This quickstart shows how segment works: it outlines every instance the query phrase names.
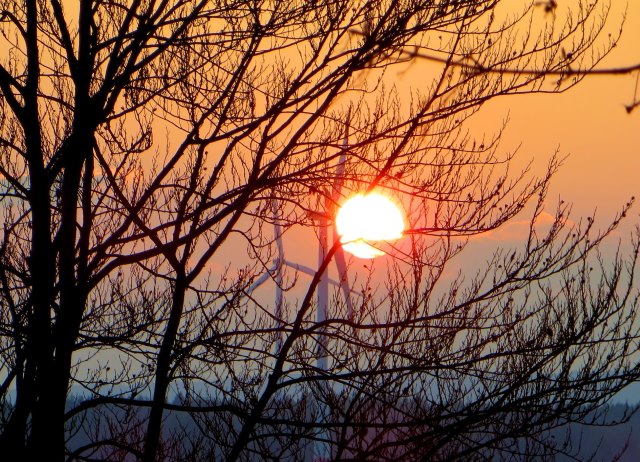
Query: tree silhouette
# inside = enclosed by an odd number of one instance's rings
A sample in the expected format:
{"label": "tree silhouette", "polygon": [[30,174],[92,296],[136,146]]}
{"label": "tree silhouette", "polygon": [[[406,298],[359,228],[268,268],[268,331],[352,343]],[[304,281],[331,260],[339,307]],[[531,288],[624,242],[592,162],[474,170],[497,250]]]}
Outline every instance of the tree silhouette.
{"label": "tree silhouette", "polygon": [[[505,2],[492,0],[330,1],[81,1],[76,4],[29,0],[1,3],[0,132],[3,225],[0,258],[2,452],[20,460],[193,460],[300,459],[313,440],[324,440],[333,459],[447,459],[521,452],[533,456],[573,450],[543,437],[547,431],[568,422],[590,418],[604,401],[637,377],[634,278],[637,239],[628,261],[616,254],[608,266],[597,251],[620,218],[598,233],[590,220],[570,222],[568,205],[560,204],[547,229],[541,227],[548,184],[561,161],[555,157],[540,177],[510,169],[513,154],[499,151],[500,134],[479,140],[468,133],[466,123],[486,101],[499,96],[570,88],[601,60],[618,37],[599,38],[606,25],[607,5],[585,2],[558,21],[555,2],[504,15]],[[373,271],[353,284],[363,295],[352,299],[353,312],[336,292],[326,322],[314,322],[314,292],[340,246],[336,241],[309,281],[284,268],[276,237],[315,227],[314,213],[333,214],[338,183],[343,197],[355,191],[387,190],[406,205],[410,230],[390,255],[385,285]],[[534,210],[521,248],[496,251],[485,272],[446,281],[446,271],[471,237],[497,228],[529,206]],[[424,77],[425,85],[404,99],[388,74],[424,55],[437,58]],[[251,289],[266,274],[284,290],[281,311]],[[326,348],[327,369],[316,367],[317,348]]]}

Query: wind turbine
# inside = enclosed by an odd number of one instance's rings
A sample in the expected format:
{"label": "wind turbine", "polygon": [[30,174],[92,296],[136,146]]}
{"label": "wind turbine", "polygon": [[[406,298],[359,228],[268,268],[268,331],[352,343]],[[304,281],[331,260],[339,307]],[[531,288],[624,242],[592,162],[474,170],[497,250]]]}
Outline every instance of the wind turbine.
{"label": "wind turbine", "polygon": [[[389,198],[377,193],[356,194],[341,207],[342,216],[354,218],[348,224],[352,229],[346,231],[341,228],[342,238],[335,224],[342,226],[346,222],[339,217],[334,221],[334,209],[341,197],[349,139],[349,122],[345,126],[345,132],[342,149],[335,171],[335,180],[330,190],[325,190],[318,200],[318,211],[312,213],[312,218],[318,228],[318,268],[326,267],[325,261],[328,255],[330,233],[334,245],[341,240],[347,250],[363,258],[371,258],[385,254],[366,243],[368,240],[379,241],[395,240],[401,237],[404,226],[402,215],[398,208]],[[313,277],[318,276],[316,322],[321,325],[327,318],[329,305],[329,285],[333,284],[342,290],[347,308],[347,319],[353,319],[354,311],[351,294],[363,295],[350,289],[343,245],[338,245],[333,256],[339,275],[338,282],[328,277],[328,268],[318,275],[318,271],[303,265],[285,260],[279,209],[273,201],[272,205],[274,220],[274,236],[277,252],[277,258],[273,260],[272,267],[248,289],[249,293],[272,276],[276,284],[275,305],[274,315],[276,319],[282,320],[283,289],[283,265]],[[319,441],[312,442],[305,447],[305,462],[328,460],[330,455],[328,441],[321,429]],[[315,354],[317,369],[321,371],[328,371],[328,337],[319,329],[317,336],[316,350]],[[307,415],[310,419],[315,411],[321,414],[318,418],[324,418],[316,400],[309,399],[307,407]],[[275,347],[278,352],[282,344],[282,336],[278,336]]]}
{"label": "wind turbine", "polygon": [[[325,195],[323,210],[313,214],[313,218],[318,228],[318,269],[322,266],[329,249],[329,229],[331,229],[333,243],[340,239],[333,221],[330,224],[329,216],[340,199],[344,175],[349,134],[348,130],[349,124],[345,123],[345,133],[342,145],[343,149],[335,169],[336,180],[332,186],[330,193]],[[284,256],[284,247],[282,239],[283,230],[279,218],[279,210],[273,201],[272,206],[272,211],[274,218],[274,234],[277,252],[277,258],[273,260],[271,267],[247,289],[247,294],[251,293],[270,278],[272,277],[276,285],[274,319],[282,320],[283,302],[283,267],[286,266],[312,277],[316,275],[317,271],[307,266],[287,260]],[[343,293],[347,310],[347,319],[352,319],[354,312],[351,294],[363,295],[351,289],[348,281],[347,266],[344,251],[340,245],[334,255],[334,259],[339,276],[339,281],[330,278],[327,269],[322,273],[317,288],[317,299],[316,322],[320,324],[326,320],[328,315],[329,285],[339,286]],[[312,443],[305,448],[305,462],[329,459],[329,450],[326,443]],[[327,370],[327,353],[328,339],[320,332],[318,336],[316,356],[316,365],[319,370],[323,371]],[[276,341],[276,351],[279,351],[282,344],[282,337],[279,335]],[[313,411],[316,403],[311,403],[307,410],[310,415]]]}

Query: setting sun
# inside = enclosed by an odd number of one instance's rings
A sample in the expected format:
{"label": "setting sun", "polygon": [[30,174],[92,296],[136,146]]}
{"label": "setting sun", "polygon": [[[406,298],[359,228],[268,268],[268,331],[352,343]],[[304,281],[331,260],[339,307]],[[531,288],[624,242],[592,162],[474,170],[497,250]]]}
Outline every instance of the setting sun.
{"label": "setting sun", "polygon": [[347,200],[340,208],[336,217],[336,225],[344,250],[360,258],[372,258],[386,254],[374,245],[379,242],[395,240],[401,237],[404,229],[404,222],[401,210],[388,198],[378,193],[371,193],[366,195],[358,194]]}

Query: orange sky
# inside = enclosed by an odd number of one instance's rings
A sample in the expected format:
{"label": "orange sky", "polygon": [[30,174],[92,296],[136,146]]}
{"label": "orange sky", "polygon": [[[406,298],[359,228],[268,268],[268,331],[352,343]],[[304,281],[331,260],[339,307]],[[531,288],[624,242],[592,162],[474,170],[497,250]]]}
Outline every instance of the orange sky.
{"label": "orange sky", "polygon": [[[628,220],[615,232],[614,241],[619,238],[628,243],[631,230],[640,220],[640,107],[628,115],[624,106],[633,103],[638,72],[623,76],[590,76],[564,94],[519,95],[497,98],[486,104],[474,118],[472,125],[478,138],[498,132],[507,115],[510,120],[502,141],[500,153],[510,152],[520,146],[515,166],[527,164],[533,157],[538,172],[545,167],[550,157],[558,150],[561,157],[568,155],[563,167],[554,177],[548,199],[547,211],[553,213],[559,198],[573,204],[572,219],[576,221],[591,215],[596,209],[596,228],[603,229],[621,207],[633,196],[639,197],[639,201]],[[640,64],[640,0],[632,0],[628,6],[626,23],[620,44],[597,67],[605,68]],[[485,251],[495,248],[497,242],[514,241],[524,237],[528,227],[527,216],[522,216],[490,235],[478,236],[477,243],[484,242]],[[416,70],[422,65],[414,63],[392,68],[387,76],[404,93],[424,83],[424,71]],[[288,236],[286,250],[294,260],[313,266],[315,253],[300,250],[308,247],[308,239],[313,239],[308,230],[308,237],[302,240],[295,236]],[[621,0],[612,0],[613,6],[603,40],[606,43],[606,31],[615,31],[623,18],[625,2]],[[477,253],[472,249],[465,255],[463,265],[468,269],[482,264],[484,251]],[[512,5],[520,12],[522,3],[529,4],[534,0],[506,0],[503,5]],[[579,5],[580,0],[559,0],[560,7]],[[354,270],[372,263],[365,260],[354,260]],[[385,258],[379,258],[372,265],[382,268],[388,263]],[[636,96],[640,99],[640,87]],[[545,14],[540,7],[540,16]]]}
{"label": "orange sky", "polygon": [[[564,94],[512,97],[494,100],[481,112],[480,117],[487,121],[494,118],[498,124],[508,113],[510,120],[504,140],[504,147],[514,147],[522,142],[521,157],[544,161],[559,147],[561,154],[570,154],[564,166],[554,179],[550,198],[559,196],[574,204],[574,212],[582,215],[591,213],[596,206],[600,217],[609,216],[632,196],[640,197],[640,106],[628,115],[624,106],[633,102],[638,73],[623,76],[591,76]],[[629,3],[627,20],[620,44],[598,67],[626,66],[640,63],[640,1],[634,0]],[[620,21],[625,1],[615,0],[610,21],[614,23]],[[637,205],[632,220],[636,222],[640,212]],[[577,3],[577,0],[565,0],[561,3]],[[640,87],[636,96],[640,99]]]}
{"label": "orange sky", "polygon": [[[477,114],[486,133],[496,132],[507,115],[511,118],[502,144],[505,152],[521,144],[520,158],[523,163],[533,157],[543,165],[556,148],[570,156],[553,182],[552,197],[560,196],[574,204],[574,211],[582,215],[590,213],[595,206],[602,212],[615,210],[632,196],[640,197],[640,182],[637,178],[640,171],[640,106],[630,116],[623,107],[633,101],[638,73],[621,76],[590,77],[564,94],[519,96],[493,100]],[[626,7],[627,17],[622,39],[618,47],[601,63],[600,67],[626,66],[640,63],[640,0],[610,0],[613,5],[608,24],[614,26],[619,23]],[[504,0],[501,8],[513,6],[514,11],[520,11],[523,4],[530,4],[533,0]],[[396,78],[398,84],[411,86],[413,78],[405,76],[406,68],[399,67]],[[559,8],[578,5],[582,0],[558,0]],[[76,2],[66,0],[67,14],[73,18]],[[640,99],[640,87],[636,96]],[[605,5],[607,0],[600,0]],[[638,217],[638,210],[633,216]]]}
{"label": "orange sky", "polygon": [[[503,139],[502,152],[508,152],[521,144],[519,160],[523,164],[534,157],[539,166],[544,166],[557,147],[564,154],[570,155],[561,171],[556,175],[550,197],[553,201],[559,196],[574,204],[574,217],[590,215],[596,207],[601,219],[610,218],[616,210],[632,196],[640,197],[640,106],[631,114],[626,113],[624,106],[633,102],[638,73],[623,76],[588,77],[576,87],[563,94],[518,96],[499,98],[488,103],[476,117],[481,137],[483,129],[488,135],[499,129],[504,118],[509,116],[510,121]],[[601,63],[600,67],[625,66],[640,63],[640,0],[630,0],[622,39],[618,47]],[[611,0],[613,8],[609,23],[615,25],[621,20],[626,2],[622,0]],[[406,67],[399,66],[394,80],[399,86],[411,85],[411,77],[406,74]],[[502,5],[520,10],[522,4],[530,4],[533,0],[505,0]],[[640,203],[625,226],[627,230],[640,221]],[[76,2],[68,0],[64,3],[70,18],[74,16]],[[560,6],[577,5],[580,0],[557,0]],[[550,204],[549,209],[554,210],[554,204]]]}

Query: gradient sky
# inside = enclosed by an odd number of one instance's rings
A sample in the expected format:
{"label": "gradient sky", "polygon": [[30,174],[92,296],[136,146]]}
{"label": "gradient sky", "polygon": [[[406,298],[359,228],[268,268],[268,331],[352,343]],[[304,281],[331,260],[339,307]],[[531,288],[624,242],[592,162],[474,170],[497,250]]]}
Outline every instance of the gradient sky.
{"label": "gradient sky", "polygon": [[[520,145],[519,163],[525,164],[533,157],[538,167],[544,166],[551,155],[558,149],[561,155],[570,155],[553,181],[550,198],[554,202],[559,197],[574,204],[574,219],[591,214],[597,208],[601,226],[632,196],[640,197],[640,106],[630,115],[624,107],[640,97],[640,89],[635,88],[639,72],[624,76],[600,76],[588,77],[576,87],[563,94],[515,96],[496,99],[487,104],[476,117],[479,131],[491,134],[500,128],[503,120],[508,116],[510,120],[504,135],[501,152],[508,152]],[[630,0],[621,44],[598,66],[605,68],[640,64],[640,0]],[[290,236],[286,244],[289,259],[311,266],[315,264],[315,245],[310,244],[314,238],[308,229],[306,235]],[[612,26],[622,20],[625,0],[610,0],[614,5],[610,20]],[[638,204],[620,232],[620,238],[640,221],[640,204]],[[411,86],[410,77],[402,73],[406,69],[397,69],[397,84]],[[223,271],[224,265],[221,261],[211,261],[210,269]],[[535,0],[505,0],[505,5],[512,3],[515,7]],[[66,0],[65,5],[70,16],[77,2]],[[580,0],[556,0],[562,5],[578,4]],[[518,226],[517,222],[508,225],[501,232],[508,233]],[[263,287],[264,296],[272,296],[272,288]],[[361,260],[354,265],[363,267],[369,262]],[[237,258],[236,251],[229,258]],[[555,209],[554,204],[550,204],[549,210]],[[376,264],[384,265],[384,259]],[[466,261],[474,259],[472,254]]]}
{"label": "gradient sky", "polygon": [[[600,218],[610,217],[632,196],[640,197],[640,106],[630,115],[625,110],[625,106],[640,98],[640,88],[635,89],[639,72],[622,76],[591,76],[564,94],[514,96],[495,99],[486,104],[477,116],[476,123],[488,134],[495,132],[508,115],[510,121],[503,138],[502,152],[510,151],[520,145],[519,162],[524,164],[533,158],[541,169],[557,148],[561,155],[570,155],[552,183],[550,198],[560,197],[574,205],[574,214],[584,216],[592,213],[596,207]],[[640,64],[640,0],[609,0],[613,4],[609,20],[609,30],[615,30],[622,19],[626,8],[627,16],[620,45],[598,66],[605,68]],[[401,65],[394,79],[399,86],[412,87],[416,83]],[[522,5],[546,0],[506,0],[500,6],[520,11]],[[585,0],[558,0],[559,9],[569,6],[576,7]],[[77,2],[65,0],[68,16],[74,17]],[[640,222],[639,205],[632,213],[633,222]],[[605,5],[607,0],[600,0]]]}
{"label": "gradient sky", "polygon": [[[569,155],[563,167],[553,180],[548,210],[553,211],[558,197],[573,204],[573,218],[588,216],[598,209],[596,223],[602,226],[632,196],[640,197],[640,107],[628,115],[624,107],[640,97],[640,88],[635,88],[639,72],[622,76],[591,76],[564,94],[545,94],[503,97],[492,100],[481,109],[474,122],[478,128],[478,138],[484,132],[490,135],[500,128],[503,120],[508,116],[510,121],[504,134],[500,152],[508,152],[520,146],[517,162],[523,165],[533,158],[538,168],[543,168],[552,154],[558,149],[561,155]],[[627,15],[622,38],[618,46],[598,67],[605,68],[640,64],[640,0],[610,0],[613,5],[609,21],[609,30],[615,30],[622,19],[626,7]],[[394,81],[401,87],[410,87],[417,84],[403,66],[399,66],[395,71]],[[634,225],[640,222],[640,203],[620,230],[620,237],[627,235]],[[541,0],[506,0],[500,5],[520,11],[522,5]],[[308,237],[299,240],[290,236],[290,248],[295,252],[308,247]],[[73,17],[78,2],[65,0],[68,17]],[[557,0],[560,8],[579,5],[580,0]],[[303,263],[313,264],[315,256],[311,251],[309,255],[300,255]],[[509,233],[509,226],[501,232]],[[541,18],[545,12],[540,8]]]}
{"label": "gradient sky", "polygon": [[[493,100],[484,107],[479,115],[483,120],[487,133],[495,131],[507,115],[511,118],[503,140],[505,151],[522,144],[520,158],[524,161],[533,157],[544,164],[557,147],[562,154],[570,154],[565,166],[555,179],[553,194],[560,194],[565,200],[574,203],[576,212],[587,214],[596,206],[601,210],[614,210],[632,196],[640,197],[640,181],[636,180],[640,167],[640,106],[631,114],[627,114],[624,106],[633,102],[634,96],[640,99],[640,88],[636,89],[638,72],[623,76],[591,76],[564,94],[519,96]],[[640,0],[609,0],[613,5],[608,24],[613,31],[620,22],[627,7],[626,22],[620,44],[598,67],[628,66],[640,63]],[[546,0],[506,0],[502,5],[514,5],[514,11],[520,11],[522,5]],[[74,17],[77,1],[65,0],[68,17]],[[557,0],[560,7],[577,6],[582,0]],[[397,83],[403,85],[403,70],[399,69]]]}
{"label": "gradient sky", "polygon": [[[563,93],[506,96],[490,100],[473,118],[470,125],[477,140],[485,134],[489,137],[500,129],[505,118],[509,121],[498,152],[504,154],[519,149],[513,164],[513,173],[533,159],[535,172],[542,174],[551,156],[557,151],[560,157],[567,157],[561,170],[554,176],[545,209],[553,214],[560,199],[573,205],[571,218],[575,221],[596,214],[596,228],[603,229],[626,202],[634,196],[640,199],[640,105],[629,115],[624,107],[640,99],[640,88],[636,87],[640,73],[636,72],[624,75],[600,75],[588,76],[576,86]],[[610,15],[599,46],[607,42],[607,32],[616,32],[624,19],[623,33],[618,46],[598,65],[598,69],[625,67],[640,64],[640,1],[613,0]],[[474,238],[478,241],[486,240],[485,250],[479,254],[474,251],[464,256],[466,268],[482,265],[480,254],[490,253],[497,242],[515,242],[525,237],[528,227],[528,215],[523,215],[493,232]],[[423,63],[413,63],[392,68],[389,77],[403,93],[425,84],[424,76],[428,75]],[[638,203],[628,218],[614,234],[614,241],[630,242],[630,234],[636,224],[640,223],[640,203]],[[529,5],[534,0],[509,0],[502,3],[502,11],[522,11],[522,5]],[[569,6],[577,8],[581,0],[560,0],[559,10]],[[535,14],[545,18],[544,10],[541,6]],[[375,261],[375,266],[382,266],[384,262]]]}
{"label": "gradient sky", "polygon": [[[568,156],[563,166],[553,179],[546,209],[553,214],[559,199],[573,204],[572,218],[575,222],[596,212],[596,228],[602,229],[632,196],[640,197],[640,106],[629,115],[624,107],[640,97],[640,88],[636,91],[638,72],[620,76],[589,76],[576,86],[562,94],[542,94],[507,96],[491,100],[474,116],[472,124],[477,139],[491,135],[501,128],[503,120],[508,117],[509,121],[498,153],[505,154],[520,146],[513,171],[517,171],[533,158],[535,171],[541,174],[551,156],[558,150],[560,157]],[[524,238],[528,229],[528,216],[522,215],[496,231],[475,238],[474,246],[462,255],[462,261],[457,263],[471,272],[484,264],[485,258],[501,243],[513,244]],[[640,64],[640,0],[632,0],[628,6],[626,21],[619,45],[599,64],[598,68],[624,67]],[[414,63],[390,68],[387,78],[397,86],[401,94],[409,94],[411,88],[418,88],[425,83],[425,68],[429,63]],[[309,266],[315,266],[315,246],[309,247],[314,238],[311,229],[301,233],[290,233],[285,241],[285,253],[292,259]],[[629,243],[631,230],[640,220],[640,203],[638,203],[628,218],[614,235],[613,244],[619,240]],[[614,0],[607,27],[602,38],[605,44],[608,31],[615,32],[623,19],[626,1]],[[388,265],[385,257],[373,261],[353,259],[351,269],[355,273],[369,265],[382,269]],[[523,4],[530,4],[533,0],[506,0],[501,7],[521,11]],[[581,0],[559,0],[560,8],[570,6],[577,7]],[[538,11],[542,19],[545,14],[542,6]],[[452,276],[457,273],[457,268],[449,268]]]}

